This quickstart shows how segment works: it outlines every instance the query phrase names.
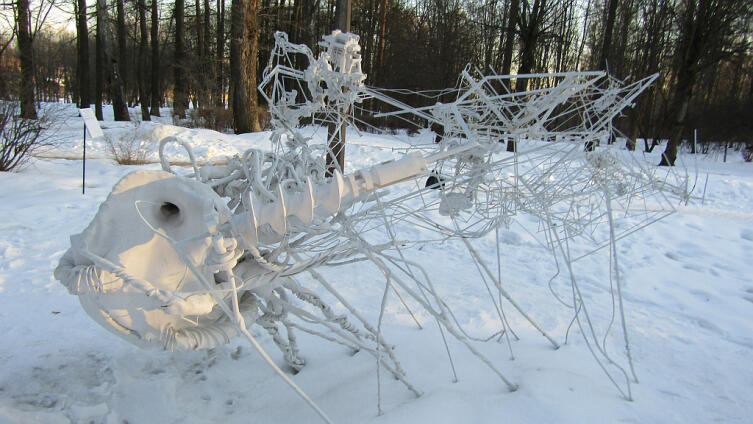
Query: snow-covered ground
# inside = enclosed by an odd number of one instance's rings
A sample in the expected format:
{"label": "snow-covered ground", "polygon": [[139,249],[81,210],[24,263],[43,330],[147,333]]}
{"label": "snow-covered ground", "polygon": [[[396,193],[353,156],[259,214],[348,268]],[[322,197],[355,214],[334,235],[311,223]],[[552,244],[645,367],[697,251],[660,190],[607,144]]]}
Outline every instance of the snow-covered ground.
{"label": "snow-covered ground", "polygon": [[[308,365],[293,378],[337,423],[458,423],[752,422],[753,418],[753,236],[753,167],[734,153],[727,164],[704,157],[683,159],[699,172],[699,197],[708,175],[704,201],[680,207],[675,214],[618,243],[628,325],[639,384],[632,385],[635,401],[624,401],[597,366],[579,335],[573,333],[558,351],[513,311],[508,316],[521,340],[513,342],[514,360],[505,344],[490,342],[479,346],[520,389],[510,393],[496,377],[457,342],[449,340],[459,379],[455,383],[436,324],[419,313],[425,329],[418,330],[401,307],[388,308],[386,334],[413,383],[424,392],[418,399],[395,380],[382,381],[383,415],[377,416],[377,381],[373,357],[300,334],[299,343]],[[149,423],[154,422],[316,422],[317,416],[272,371],[246,341],[239,339],[211,351],[180,353],[140,350],[100,328],[51,274],[69,244],[68,236],[83,231],[117,179],[137,169],[158,169],[158,165],[120,166],[109,160],[105,144],[96,141],[88,146],[86,195],[81,194],[81,160],[70,160],[81,155],[82,126],[73,109],[58,133],[61,146],[36,159],[20,172],[0,175],[0,423],[61,422]],[[553,299],[546,285],[556,270],[547,250],[533,241],[521,226],[502,230],[504,284],[519,303],[561,342],[572,315]],[[484,288],[468,267],[461,245],[450,242],[431,244],[409,254],[431,270],[438,288],[452,299],[456,314],[468,329],[484,335],[494,319],[493,309],[484,296]],[[176,134],[194,145],[201,160],[240,152],[250,147],[269,148],[268,133],[234,136],[155,123],[138,126],[107,121],[103,128],[113,137],[137,131],[153,151],[159,138]],[[381,292],[374,269],[363,263],[325,271],[329,279],[367,316],[378,315]],[[361,167],[395,157],[405,144],[431,142],[429,133],[411,137],[355,136],[347,151],[349,166]],[[604,253],[578,261],[576,269],[586,296],[596,304],[610,303]],[[253,331],[278,364],[283,362],[267,333]],[[482,254],[493,254],[492,240],[480,242]],[[170,156],[179,161],[184,155],[176,145]],[[596,306],[591,313],[603,318],[609,315]],[[655,155],[645,159],[652,163],[659,162]]]}

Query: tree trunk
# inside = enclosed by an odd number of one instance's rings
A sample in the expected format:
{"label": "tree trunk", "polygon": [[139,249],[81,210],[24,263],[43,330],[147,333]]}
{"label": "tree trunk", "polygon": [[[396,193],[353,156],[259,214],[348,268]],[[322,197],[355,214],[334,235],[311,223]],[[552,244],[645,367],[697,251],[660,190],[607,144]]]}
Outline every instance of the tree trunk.
{"label": "tree trunk", "polygon": [[[534,66],[536,59],[535,55],[539,34],[540,21],[542,12],[545,7],[545,0],[535,0],[532,10],[525,19],[520,19],[521,25],[521,59],[518,74],[527,74],[531,72]],[[528,87],[528,79],[517,79],[515,89],[516,92],[526,91]]]}
{"label": "tree trunk", "polygon": [[141,111],[142,121],[150,121],[149,105],[148,102],[149,97],[147,87],[148,35],[146,19],[146,5],[145,0],[138,0],[139,25],[140,33],[140,40],[138,54],[138,78],[139,100]]}
{"label": "tree trunk", "polygon": [[307,33],[308,37],[306,41],[308,45],[312,46],[316,45],[317,41],[321,35],[317,33],[316,26],[317,28],[317,11],[319,10],[320,0],[307,0],[308,9],[307,10]]}
{"label": "tree trunk", "polygon": [[[301,4],[302,0],[293,0],[292,4],[290,24],[290,32],[289,30],[290,41],[294,43],[300,43],[299,37],[299,33],[301,12]],[[297,64],[297,58],[294,59],[294,64]]]}
{"label": "tree trunk", "polygon": [[698,34],[699,28],[703,29],[705,13],[696,13],[697,5],[694,1],[688,1],[687,8],[681,20],[680,36],[678,52],[676,84],[673,104],[674,108],[674,119],[671,127],[670,138],[658,166],[674,166],[677,154],[677,149],[682,139],[688,108],[698,73],[698,64],[703,54],[705,41]]}
{"label": "tree trunk", "polygon": [[103,99],[103,95],[105,88],[104,50],[105,28],[105,0],[97,0],[96,7],[96,21],[97,25],[96,36],[95,67],[96,80],[95,97],[95,114],[98,120],[103,120],[103,110],[102,105]]}
{"label": "tree trunk", "polygon": [[116,121],[130,121],[130,116],[125,102],[124,91],[124,86],[118,66],[118,62],[110,61],[111,69],[110,77],[108,81],[109,87],[110,97],[113,109],[114,119]]}
{"label": "tree trunk", "polygon": [[[502,66],[501,71],[503,75],[509,75],[511,71],[512,57],[519,11],[519,0],[512,0],[510,4],[510,9],[507,24],[505,31],[506,32],[503,50]],[[507,84],[509,80],[504,80],[505,84]]]}
{"label": "tree trunk", "polygon": [[224,51],[224,46],[225,42],[224,37],[224,24],[225,4],[224,0],[217,0],[217,23],[216,46],[216,100],[215,104],[220,107],[224,107],[224,82],[223,73]]}
{"label": "tree trunk", "polygon": [[496,36],[496,29],[491,29],[496,22],[496,0],[486,0],[486,3],[483,8],[485,10],[482,25],[486,28],[485,33],[483,36],[483,48],[484,54],[483,69],[493,69],[493,52]]}
{"label": "tree trunk", "polygon": [[285,4],[285,0],[278,0],[277,9],[276,21],[275,28],[280,30],[283,26],[284,16]]}
{"label": "tree trunk", "polygon": [[[520,36],[521,48],[521,59],[517,74],[520,75],[531,73],[535,63],[535,54],[539,33],[540,20],[542,11],[545,7],[545,0],[535,0],[532,10],[528,14],[522,13],[519,19],[521,32]],[[522,92],[528,89],[529,78],[516,78],[515,91]],[[517,148],[515,140],[511,138],[508,142],[506,150],[513,153]]]}
{"label": "tree trunk", "polygon": [[[7,99],[9,95],[8,91],[7,70],[2,66],[0,66],[0,99]],[[11,33],[8,39],[3,39],[0,45],[0,64],[5,63],[3,57],[5,53],[15,39],[15,34]]]}
{"label": "tree trunk", "polygon": [[682,140],[682,136],[685,129],[686,120],[688,108],[692,94],[695,76],[692,71],[688,70],[678,74],[675,95],[675,116],[672,124],[670,138],[661,159],[659,166],[674,166],[677,155],[677,149]]}
{"label": "tree trunk", "polygon": [[150,114],[153,116],[160,116],[159,108],[161,103],[161,99],[159,67],[160,62],[159,45],[159,17],[158,0],[152,0],[151,5],[151,46],[152,52],[151,75],[151,97]]}
{"label": "tree trunk", "polygon": [[207,104],[204,106],[209,106],[212,100],[211,98],[213,90],[212,88],[214,83],[214,69],[211,65],[210,38],[210,11],[209,0],[204,0],[204,23],[204,40],[202,47],[202,72],[204,73],[202,81],[202,85],[205,91],[205,95],[207,99]]}
{"label": "tree trunk", "polygon": [[596,66],[604,70],[608,70],[608,62],[611,52],[611,46],[613,33],[614,23],[616,16],[616,12],[618,4],[618,0],[607,0],[606,6],[608,11],[607,13],[601,49],[598,63]]}
{"label": "tree trunk", "polygon": [[21,71],[20,104],[21,109],[20,112],[22,118],[37,119],[37,115],[34,104],[34,74],[33,51],[33,44],[29,26],[29,5],[28,0],[17,0],[17,21],[18,41]]}
{"label": "tree trunk", "polygon": [[[0,66],[0,99],[7,99],[9,95],[8,88],[7,73],[3,66]],[[6,40],[2,40],[3,44],[0,47],[0,64],[4,62],[3,56],[13,41],[15,37],[12,33],[11,36]]]}
{"label": "tree trunk", "polygon": [[632,19],[635,15],[633,8],[633,0],[623,2],[620,11],[620,27],[619,45],[611,47],[615,54],[612,55],[612,63],[610,67],[610,72],[619,78],[623,78],[632,72],[630,71],[627,57],[629,53],[629,39]]}
{"label": "tree trunk", "polygon": [[183,119],[188,105],[188,101],[187,86],[185,76],[186,71],[184,42],[185,36],[184,22],[185,0],[175,0],[174,10],[175,26],[175,42],[174,67],[173,116]]}
{"label": "tree trunk", "polygon": [[88,108],[91,103],[90,94],[89,55],[88,31],[86,9],[87,9],[86,0],[78,0],[77,3],[77,58],[77,82],[79,94],[78,104],[79,108]]}
{"label": "tree trunk", "polygon": [[109,60],[111,74],[110,95],[113,107],[114,121],[130,121],[129,113],[125,101],[125,81],[123,77],[128,71],[122,71],[126,65],[126,42],[125,19],[124,13],[123,0],[116,0],[116,6],[117,14],[118,60],[116,61],[113,55],[110,55]]}
{"label": "tree trunk", "polygon": [[204,62],[205,60],[203,52],[205,34],[202,25],[202,21],[201,0],[195,0],[195,8],[196,14],[195,21],[197,42],[196,49],[196,54],[197,62],[194,69],[197,71],[196,85],[195,90],[198,106],[202,107],[206,106],[206,89],[206,77],[204,67]]}
{"label": "tree trunk", "polygon": [[203,55],[204,35],[204,29],[202,25],[203,19],[202,17],[201,0],[195,0],[195,9],[196,15],[194,20],[196,31],[197,42],[196,49],[196,54],[197,58],[201,59]]}
{"label": "tree trunk", "polygon": [[387,13],[387,8],[388,4],[387,0],[381,0],[381,12],[379,26],[380,24],[379,34],[378,57],[378,79],[375,80],[379,83],[383,83],[385,80],[384,57],[385,43],[386,39]]}
{"label": "tree trunk", "polygon": [[116,0],[117,43],[118,45],[117,64],[118,74],[123,85],[124,90],[126,90],[129,84],[129,80],[132,80],[131,74],[128,68],[128,63],[126,43],[127,38],[126,31],[124,4],[124,0]]}
{"label": "tree trunk", "polygon": [[236,134],[261,131],[257,115],[256,76],[258,41],[257,23],[258,5],[258,0],[233,0],[231,6],[231,18],[230,75],[234,130]]}
{"label": "tree trunk", "polygon": [[[609,59],[611,55],[613,32],[614,24],[618,2],[617,0],[607,0],[605,7],[607,10],[607,14],[604,26],[604,30],[602,36],[602,43],[598,61],[595,67],[604,70],[609,70]],[[591,152],[595,150],[596,144],[593,140],[585,141],[584,150],[587,152]]]}
{"label": "tree trunk", "polygon": [[203,55],[207,61],[210,56],[210,15],[211,15],[210,11],[209,0],[204,0],[204,36],[203,51]]}
{"label": "tree trunk", "polygon": [[337,0],[336,19],[336,23],[337,29],[339,29],[343,32],[349,32],[351,23],[351,7],[352,5],[351,0]]}

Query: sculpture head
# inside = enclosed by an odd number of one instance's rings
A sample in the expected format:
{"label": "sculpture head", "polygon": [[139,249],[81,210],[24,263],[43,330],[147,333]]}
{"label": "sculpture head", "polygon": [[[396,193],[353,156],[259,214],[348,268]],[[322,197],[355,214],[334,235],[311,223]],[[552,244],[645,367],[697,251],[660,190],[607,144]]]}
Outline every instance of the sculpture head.
{"label": "sculpture head", "polygon": [[[165,335],[207,324],[220,318],[222,313],[211,313],[216,303],[208,292],[206,283],[214,284],[218,258],[214,253],[219,223],[224,219],[217,204],[221,199],[207,185],[162,171],[139,171],[128,175],[118,182],[88,227],[80,234],[72,237],[72,247],[56,271],[56,277],[78,294],[86,312],[107,329],[142,347],[158,346],[164,343]],[[193,265],[197,273],[188,268],[187,260]],[[177,248],[165,236],[177,243]]]}

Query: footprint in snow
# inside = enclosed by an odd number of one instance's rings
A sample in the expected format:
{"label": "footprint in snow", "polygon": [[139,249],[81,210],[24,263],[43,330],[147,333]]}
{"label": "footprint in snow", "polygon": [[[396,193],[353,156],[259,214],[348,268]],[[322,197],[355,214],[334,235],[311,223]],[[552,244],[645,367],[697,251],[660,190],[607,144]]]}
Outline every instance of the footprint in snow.
{"label": "footprint in snow", "polygon": [[510,231],[502,230],[504,231],[500,231],[500,241],[505,244],[516,246],[520,246],[522,243],[522,239],[520,235],[514,232]]}
{"label": "footprint in snow", "polygon": [[753,287],[749,287],[745,289],[745,294],[742,295],[743,299],[744,299],[752,303],[753,303]]}
{"label": "footprint in snow", "polygon": [[742,230],[740,237],[745,240],[752,241],[753,243],[753,230],[749,229]]}
{"label": "footprint in snow", "polygon": [[702,290],[690,290],[689,293],[693,295],[699,299],[708,302],[712,298],[711,294]]}
{"label": "footprint in snow", "polygon": [[108,414],[109,409],[105,403],[109,392],[116,382],[111,368],[109,357],[96,353],[62,353],[55,357],[43,357],[39,365],[26,369],[19,369],[13,377],[24,384],[9,388],[7,395],[12,402],[21,405],[30,412],[41,411],[64,415],[74,422],[94,422],[96,417],[100,418]]}
{"label": "footprint in snow", "polygon": [[668,258],[672,260],[677,261],[679,262],[681,258],[680,257],[677,253],[673,252],[666,252],[665,255]]}
{"label": "footprint in snow", "polygon": [[695,321],[696,325],[704,329],[717,334],[723,335],[723,331],[717,326],[709,321],[706,320],[702,318],[696,318]]}
{"label": "footprint in snow", "polygon": [[686,223],[685,226],[689,228],[694,230],[703,231],[703,229],[698,225],[694,223]]}
{"label": "footprint in snow", "polygon": [[687,269],[698,272],[704,272],[705,270],[705,268],[699,265],[693,264],[686,264],[682,266],[684,267],[682,268]]}

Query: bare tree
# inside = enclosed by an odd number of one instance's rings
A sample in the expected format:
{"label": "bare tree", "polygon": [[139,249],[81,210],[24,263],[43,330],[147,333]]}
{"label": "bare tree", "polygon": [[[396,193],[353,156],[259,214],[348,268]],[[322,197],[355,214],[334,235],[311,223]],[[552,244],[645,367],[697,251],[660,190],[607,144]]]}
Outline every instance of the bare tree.
{"label": "bare tree", "polygon": [[205,73],[204,65],[205,59],[204,55],[205,33],[205,29],[203,26],[202,19],[201,0],[195,0],[195,10],[196,14],[194,22],[196,33],[196,62],[193,68],[195,76],[194,82],[196,103],[201,107],[205,107],[207,104],[206,82],[207,76]]}
{"label": "bare tree", "polygon": [[204,37],[201,51],[202,60],[201,64],[202,68],[202,86],[204,90],[207,103],[205,106],[210,106],[209,101],[211,101],[212,89],[214,82],[214,69],[211,65],[210,40],[210,18],[211,12],[209,4],[209,0],[204,0],[204,24]]}
{"label": "bare tree", "polygon": [[216,69],[215,73],[216,81],[216,99],[215,104],[218,106],[224,106],[224,89],[223,66],[225,51],[224,47],[225,43],[224,32],[225,0],[217,0],[217,6],[216,51]]}
{"label": "bare tree", "polygon": [[607,15],[605,20],[599,57],[596,67],[602,69],[607,70],[609,67],[608,59],[611,53],[612,45],[612,41],[617,9],[619,2],[616,0],[606,0]]}
{"label": "bare tree", "polygon": [[16,31],[18,35],[19,56],[21,69],[20,114],[22,118],[32,119],[36,119],[37,115],[34,104],[34,78],[33,45],[30,27],[29,6],[28,0],[17,0],[16,9]]}
{"label": "bare tree", "polygon": [[511,0],[509,8],[508,17],[505,30],[504,46],[502,50],[502,66],[501,70],[502,74],[509,75],[511,71],[512,58],[517,26],[520,0]]}
{"label": "bare tree", "polygon": [[138,53],[138,78],[139,100],[141,109],[142,121],[150,121],[149,104],[149,97],[147,87],[148,35],[146,19],[146,4],[145,0],[137,0],[139,20],[140,38]]}
{"label": "bare tree", "polygon": [[87,7],[86,0],[77,0],[76,3],[77,54],[77,72],[78,102],[79,108],[88,108],[91,103],[90,92],[89,55],[89,39],[87,19]]}
{"label": "bare tree", "polygon": [[151,71],[151,82],[150,86],[151,92],[151,96],[150,114],[153,116],[160,116],[159,108],[161,103],[160,76],[160,59],[159,36],[159,13],[158,0],[151,0],[151,52],[152,56]]}
{"label": "bare tree", "polygon": [[[523,7],[518,13],[519,43],[520,41],[520,60],[517,75],[532,73],[536,60],[536,51],[539,40],[542,34],[542,26],[546,13],[546,0],[534,0],[532,7],[527,0],[523,0]],[[527,90],[529,78],[516,78],[515,91],[519,92]],[[516,149],[516,141],[511,138],[508,142],[506,150],[513,153]]]}
{"label": "bare tree", "polygon": [[115,0],[116,10],[116,27],[117,49],[117,55],[113,57],[117,63],[118,72],[124,85],[127,85],[128,80],[130,79],[129,74],[127,55],[127,42],[124,0]]}
{"label": "bare tree", "polygon": [[[12,29],[13,25],[8,24],[9,30],[0,32],[0,99],[7,99],[9,96],[9,76],[5,69],[4,62],[5,54],[11,46],[17,33]],[[11,18],[5,18],[8,19],[15,19],[15,17]]]}
{"label": "bare tree", "polygon": [[[671,53],[669,48],[670,44],[673,11],[671,0],[643,0],[638,6],[641,18],[642,31],[637,32],[635,55],[631,71],[636,77],[642,77],[661,72],[665,60]],[[662,72],[658,80],[638,98],[636,106],[628,111],[629,120],[626,124],[629,128],[627,146],[629,150],[635,150],[637,138],[641,135],[645,139],[658,137],[657,113],[660,97],[664,95],[662,89],[665,85],[667,72]],[[645,150],[654,149],[646,143]]]}
{"label": "bare tree", "polygon": [[669,141],[661,159],[660,166],[674,166],[677,154],[677,149],[680,143],[685,129],[690,101],[699,76],[707,68],[715,65],[737,51],[745,51],[748,44],[748,24],[753,8],[750,2],[734,0],[682,0],[678,16],[678,39],[675,57],[675,69],[676,73],[672,105],[674,116]]}
{"label": "bare tree", "polygon": [[175,0],[174,11],[175,26],[174,61],[173,65],[174,75],[173,115],[181,118],[185,118],[185,114],[188,104],[188,90],[185,75],[186,70],[185,55],[185,48],[184,44],[185,38],[184,20],[185,6],[184,0]]}
{"label": "bare tree", "polygon": [[386,44],[387,13],[387,8],[388,4],[387,0],[381,0],[380,5],[379,35],[378,56],[378,80],[381,81],[385,79],[384,60],[384,52]]}
{"label": "bare tree", "polygon": [[[536,62],[536,51],[539,40],[542,34],[542,25],[547,12],[547,7],[546,0],[535,0],[532,6],[529,5],[527,0],[523,0],[524,6],[520,12],[518,20],[518,24],[520,32],[520,62],[518,70],[518,74],[528,74],[532,71]],[[515,87],[516,91],[525,91],[528,87],[528,79],[522,78],[517,78]]]}
{"label": "bare tree", "polygon": [[123,0],[116,0],[117,44],[118,42],[118,55],[110,54],[105,49],[109,74],[109,86],[115,121],[130,121],[130,116],[125,101],[125,92],[124,90],[125,82],[122,76],[128,73],[124,69],[127,63],[126,56],[126,41],[125,16]]}
{"label": "bare tree", "polygon": [[97,0],[96,7],[96,22],[97,26],[96,33],[95,62],[95,114],[98,120],[103,120],[103,111],[102,106],[103,98],[103,94],[105,90],[105,59],[104,55],[105,43],[105,11],[106,5],[105,0]]}
{"label": "bare tree", "polygon": [[258,42],[258,26],[257,22],[258,14],[258,0],[233,0],[231,6],[230,80],[231,85],[230,89],[232,98],[233,122],[235,134],[261,131],[261,127],[258,119],[257,108],[258,107],[256,81]]}

